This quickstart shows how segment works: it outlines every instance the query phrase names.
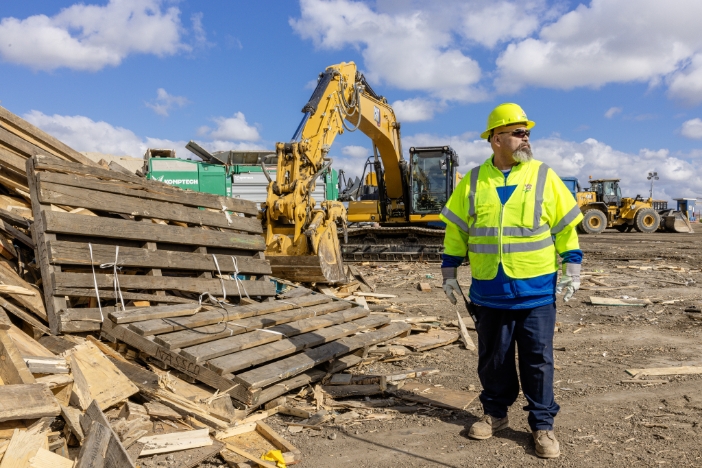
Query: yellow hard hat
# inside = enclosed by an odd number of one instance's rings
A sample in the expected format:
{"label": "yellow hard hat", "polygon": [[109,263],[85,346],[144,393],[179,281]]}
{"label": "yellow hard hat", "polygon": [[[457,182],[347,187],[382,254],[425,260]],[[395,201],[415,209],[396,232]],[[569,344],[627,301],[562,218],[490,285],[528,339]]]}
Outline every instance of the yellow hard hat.
{"label": "yellow hard hat", "polygon": [[535,126],[535,122],[528,120],[527,116],[523,109],[518,105],[513,103],[503,103],[494,108],[487,118],[487,130],[481,134],[481,138],[486,139],[490,136],[492,130],[498,127],[520,123],[525,123],[528,130]]}

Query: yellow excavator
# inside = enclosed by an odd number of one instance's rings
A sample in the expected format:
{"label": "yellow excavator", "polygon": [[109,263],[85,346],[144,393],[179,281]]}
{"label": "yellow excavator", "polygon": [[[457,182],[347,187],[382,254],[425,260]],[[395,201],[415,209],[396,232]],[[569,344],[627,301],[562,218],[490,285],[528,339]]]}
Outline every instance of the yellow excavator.
{"label": "yellow excavator", "polygon": [[[271,265],[273,274],[293,281],[330,283],[346,281],[338,229],[346,242],[349,235],[356,239],[381,238],[379,244],[388,243],[382,237],[387,233],[400,237],[418,239],[417,232],[438,231],[434,238],[443,238],[443,229],[427,229],[432,222],[439,222],[438,214],[452,192],[457,180],[458,157],[450,147],[410,148],[410,163],[403,158],[399,123],[386,99],[376,94],[352,61],[330,66],[319,77],[317,85],[309,101],[302,109],[303,117],[290,142],[276,143],[277,169],[274,180],[262,165],[269,182],[266,202],[262,205],[266,242],[265,254]],[[311,195],[316,179],[331,167],[333,161],[327,156],[337,135],[357,129],[371,139],[373,146],[372,162],[367,165],[373,174],[363,188],[367,196],[348,200],[348,212],[342,201],[326,200],[318,205]],[[347,229],[347,221],[371,224],[350,233]]]}

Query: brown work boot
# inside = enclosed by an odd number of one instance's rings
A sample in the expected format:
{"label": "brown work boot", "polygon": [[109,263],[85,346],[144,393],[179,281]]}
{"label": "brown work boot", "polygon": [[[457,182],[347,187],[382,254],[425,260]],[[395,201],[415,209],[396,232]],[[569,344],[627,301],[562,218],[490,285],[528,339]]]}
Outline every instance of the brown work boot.
{"label": "brown work boot", "polygon": [[506,416],[500,419],[495,418],[489,415],[484,415],[481,419],[473,424],[470,428],[468,436],[474,439],[482,440],[490,438],[497,431],[507,428],[509,424],[508,417]]}
{"label": "brown work boot", "polygon": [[556,438],[553,430],[537,430],[532,432],[535,443],[536,455],[541,458],[557,458],[560,454],[559,443]]}

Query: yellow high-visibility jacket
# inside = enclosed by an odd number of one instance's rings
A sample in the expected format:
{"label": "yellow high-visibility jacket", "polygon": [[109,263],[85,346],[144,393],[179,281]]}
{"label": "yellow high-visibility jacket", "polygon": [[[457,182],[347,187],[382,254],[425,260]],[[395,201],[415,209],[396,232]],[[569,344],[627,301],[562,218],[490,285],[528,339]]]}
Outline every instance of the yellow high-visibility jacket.
{"label": "yellow high-visibility jacket", "polygon": [[[481,165],[470,170],[456,188],[439,216],[447,225],[445,241],[445,254],[453,256],[464,256],[468,253],[473,277],[480,280],[495,279],[501,262],[508,277],[518,279],[526,279],[557,272],[558,266],[557,254],[579,249],[578,238],[574,226],[582,220],[582,214],[574,198],[560,178],[544,163],[534,160],[514,166],[505,181],[504,174],[494,165],[492,156]],[[496,187],[516,185],[516,189],[503,206],[500,200]]]}

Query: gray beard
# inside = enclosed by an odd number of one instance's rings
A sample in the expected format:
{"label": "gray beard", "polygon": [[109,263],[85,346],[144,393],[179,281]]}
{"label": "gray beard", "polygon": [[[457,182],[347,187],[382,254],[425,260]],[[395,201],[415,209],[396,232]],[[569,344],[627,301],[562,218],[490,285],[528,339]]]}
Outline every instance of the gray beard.
{"label": "gray beard", "polygon": [[525,148],[515,151],[512,155],[513,161],[520,163],[524,162],[528,162],[534,157],[530,148]]}

